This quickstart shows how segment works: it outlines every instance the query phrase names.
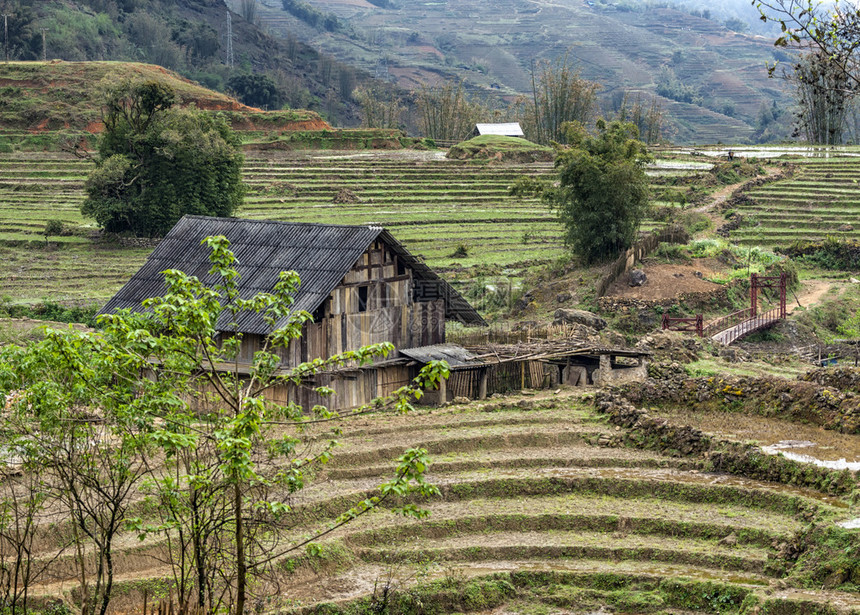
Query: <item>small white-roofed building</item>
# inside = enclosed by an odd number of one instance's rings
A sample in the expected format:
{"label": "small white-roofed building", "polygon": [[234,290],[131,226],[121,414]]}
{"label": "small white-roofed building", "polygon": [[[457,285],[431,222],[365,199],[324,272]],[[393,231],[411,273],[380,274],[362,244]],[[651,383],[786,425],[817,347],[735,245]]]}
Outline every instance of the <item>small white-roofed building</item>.
{"label": "small white-roofed building", "polygon": [[485,135],[492,135],[524,138],[524,133],[518,121],[511,123],[478,123],[470,136],[475,137]]}

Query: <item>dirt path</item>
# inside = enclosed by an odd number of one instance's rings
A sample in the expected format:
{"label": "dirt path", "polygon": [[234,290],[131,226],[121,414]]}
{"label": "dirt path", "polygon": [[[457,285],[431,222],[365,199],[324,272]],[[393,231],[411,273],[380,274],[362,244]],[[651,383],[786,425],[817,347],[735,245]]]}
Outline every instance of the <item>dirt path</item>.
{"label": "dirt path", "polygon": [[833,299],[843,292],[845,287],[844,282],[829,280],[822,280],[810,279],[802,282],[800,291],[794,294],[789,293],[787,300],[787,308],[790,314],[797,310],[798,301],[803,308],[809,308],[819,303],[821,303],[825,296],[830,293],[832,289],[837,289]]}
{"label": "dirt path", "polygon": [[[703,205],[692,209],[691,212],[701,213],[707,216],[713,224],[714,229],[719,228],[724,222],[722,216],[712,211],[728,200],[734,192],[750,180],[747,179],[742,182],[723,187],[712,194],[709,201]],[[766,173],[764,177],[771,177],[779,174],[779,169],[772,167],[766,167]],[[697,239],[712,231],[709,229],[698,234]]]}

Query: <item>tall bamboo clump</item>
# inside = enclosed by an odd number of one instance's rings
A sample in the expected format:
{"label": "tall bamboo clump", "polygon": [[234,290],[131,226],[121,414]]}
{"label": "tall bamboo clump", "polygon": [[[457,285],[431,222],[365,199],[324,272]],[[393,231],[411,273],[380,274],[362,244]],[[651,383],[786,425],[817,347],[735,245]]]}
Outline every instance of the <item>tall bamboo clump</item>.
{"label": "tall bamboo clump", "polygon": [[522,121],[524,131],[530,139],[542,144],[548,144],[552,141],[564,142],[562,123],[576,121],[586,125],[592,118],[596,105],[596,94],[600,85],[581,78],[580,73],[566,55],[553,62],[541,61],[532,66],[532,100],[525,105],[525,111]]}
{"label": "tall bamboo clump", "polygon": [[456,84],[449,82],[436,86],[423,86],[417,96],[417,102],[424,136],[435,140],[458,141],[466,139],[476,123],[489,113],[486,107],[480,102],[469,98],[464,91],[462,82]]}
{"label": "tall bamboo clump", "polygon": [[644,101],[641,93],[637,91],[635,100],[630,104],[628,93],[624,93],[623,98],[617,111],[616,118],[620,121],[629,121],[636,125],[639,130],[640,140],[649,145],[657,143],[662,135],[665,114],[662,107],[656,97],[652,97],[650,102]]}
{"label": "tall bamboo clump", "polygon": [[797,132],[802,133],[810,144],[825,145],[837,145],[842,143],[850,92],[849,78],[846,67],[841,64],[838,57],[830,57],[821,52],[806,54],[794,67],[794,73],[791,79],[795,85],[795,94],[799,110]]}
{"label": "tall bamboo clump", "polygon": [[362,126],[369,128],[397,129],[403,126],[403,115],[406,109],[401,100],[390,88],[386,88],[375,85],[358,87],[354,92],[354,97],[358,102],[361,108]]}

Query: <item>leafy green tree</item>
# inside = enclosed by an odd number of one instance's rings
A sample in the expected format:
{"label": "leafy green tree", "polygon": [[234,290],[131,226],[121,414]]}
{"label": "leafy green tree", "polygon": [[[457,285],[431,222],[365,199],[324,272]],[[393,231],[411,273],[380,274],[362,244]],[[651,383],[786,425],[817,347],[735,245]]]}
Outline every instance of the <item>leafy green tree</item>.
{"label": "leafy green tree", "polygon": [[565,242],[586,262],[593,262],[616,255],[633,244],[642,219],[648,208],[649,190],[643,165],[651,159],[644,144],[638,140],[638,129],[632,123],[615,121],[608,123],[601,119],[596,122],[597,134],[593,136],[587,133],[581,124],[573,123],[565,125],[564,129],[570,148],[559,149],[555,164],[559,172],[559,186],[550,190],[546,195],[565,227]]}
{"label": "leafy green tree", "polygon": [[38,19],[35,11],[29,3],[18,0],[0,0],[0,11],[7,16],[6,24],[8,39],[3,42],[3,47],[0,51],[0,59],[4,59],[7,52],[9,60],[32,60],[41,59],[41,38],[38,28]]}
{"label": "leafy green tree", "polygon": [[261,74],[249,74],[245,75],[235,75],[227,81],[227,88],[243,103],[250,106],[268,109],[279,109],[283,103],[283,94],[271,77]]}
{"label": "leafy green tree", "polygon": [[61,235],[64,230],[64,225],[62,221],[57,219],[52,219],[47,222],[43,232],[47,246],[49,236],[54,236]]}
{"label": "leafy green tree", "polygon": [[[279,385],[311,386],[315,375],[346,365],[363,365],[394,350],[388,342],[282,369],[278,352],[301,335],[303,324],[313,318],[308,312],[290,310],[299,280],[295,272],[283,272],[273,291],[248,298],[239,297],[234,257],[224,236],[205,239],[212,248],[210,277],[217,280],[211,287],[179,271],[165,271],[166,294],[147,301],[148,314],[118,313],[101,317],[99,331],[48,330],[44,341],[25,347],[11,345],[0,348],[0,389],[6,405],[6,424],[19,426],[2,445],[34,451],[47,488],[61,495],[73,521],[75,549],[83,558],[94,552],[97,564],[92,581],[86,567],[80,565],[84,615],[105,614],[113,590],[113,544],[120,528],[161,536],[168,544],[181,607],[193,602],[215,614],[229,605],[231,612],[242,615],[256,580],[275,573],[287,554],[319,551],[315,539],[396,497],[436,494],[437,489],[423,480],[428,461],[424,449],[407,450],[399,459],[394,477],[380,485],[376,494],[356,500],[324,528],[308,527],[307,511],[292,508],[293,495],[305,487],[313,471],[332,457],[342,420],[349,415],[410,411],[410,401],[448,374],[446,363],[430,363],[413,383],[356,410],[339,412],[270,401],[265,392]],[[234,325],[240,313],[258,313],[272,329],[263,348],[256,352],[250,365],[239,365],[242,335]],[[133,518],[130,507],[143,491],[157,507],[152,517]],[[411,503],[394,510],[418,518],[426,513]],[[227,316],[233,334],[215,329],[215,322]],[[331,389],[316,386],[317,393],[331,395]]]}
{"label": "leafy green tree", "polygon": [[82,206],[82,214],[95,219],[105,231],[153,237],[163,235],[185,214],[229,216],[241,205],[244,192],[241,175],[243,161],[239,140],[223,118],[192,109],[174,109],[175,95],[171,88],[156,82],[134,83],[125,82],[108,91],[103,112],[105,130],[100,141],[96,168],[86,180],[87,198]]}

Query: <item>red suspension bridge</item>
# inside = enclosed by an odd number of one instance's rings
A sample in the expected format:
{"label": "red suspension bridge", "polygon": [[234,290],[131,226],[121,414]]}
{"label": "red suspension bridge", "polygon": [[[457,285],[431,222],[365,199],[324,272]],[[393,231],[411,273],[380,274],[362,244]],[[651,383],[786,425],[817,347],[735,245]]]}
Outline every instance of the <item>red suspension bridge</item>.
{"label": "red suspension bridge", "polygon": [[[750,281],[750,290],[751,306],[747,308],[705,323],[703,316],[699,314],[692,318],[674,318],[664,314],[662,320],[662,329],[669,330],[694,332],[701,337],[709,337],[715,341],[727,346],[753,332],[765,329],[786,318],[786,305],[787,277],[784,273],[778,276],[760,276],[752,273]],[[779,305],[768,311],[759,313],[758,305],[760,292],[768,289],[775,291],[778,295]]]}

